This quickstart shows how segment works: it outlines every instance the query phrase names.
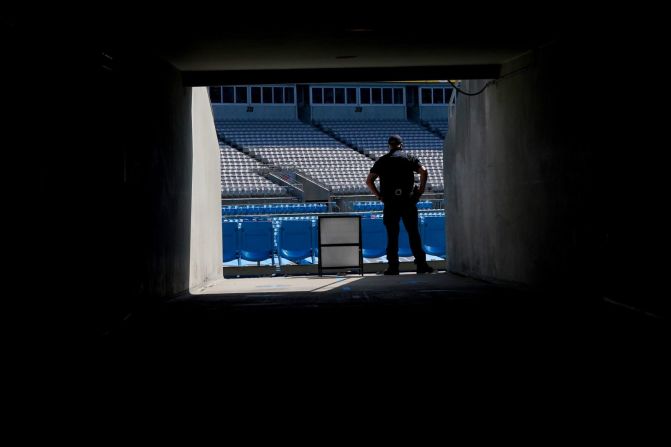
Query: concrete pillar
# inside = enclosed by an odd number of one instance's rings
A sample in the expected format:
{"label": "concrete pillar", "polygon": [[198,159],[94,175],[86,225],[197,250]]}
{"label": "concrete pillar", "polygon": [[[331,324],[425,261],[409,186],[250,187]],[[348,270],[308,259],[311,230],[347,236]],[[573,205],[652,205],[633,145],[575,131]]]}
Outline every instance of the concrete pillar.
{"label": "concrete pillar", "polygon": [[192,128],[193,162],[192,169],[190,256],[189,289],[199,288],[214,280],[222,278],[222,254],[221,193],[220,189],[221,181],[219,147],[207,87],[192,88],[191,122]]}

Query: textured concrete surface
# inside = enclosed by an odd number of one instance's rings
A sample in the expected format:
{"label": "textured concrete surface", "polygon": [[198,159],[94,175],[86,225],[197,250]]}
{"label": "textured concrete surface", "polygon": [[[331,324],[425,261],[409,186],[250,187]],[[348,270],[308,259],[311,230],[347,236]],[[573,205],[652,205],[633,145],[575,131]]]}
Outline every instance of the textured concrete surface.
{"label": "textured concrete surface", "polygon": [[110,333],[101,342],[102,352],[121,362],[145,364],[179,359],[178,369],[189,365],[216,369],[226,375],[250,377],[301,374],[303,368],[320,368],[319,374],[331,377],[337,370],[346,375],[362,368],[376,370],[392,368],[384,374],[405,373],[409,375],[447,373],[454,368],[471,368],[484,363],[489,368],[516,368],[554,364],[558,369],[607,365],[609,360],[638,358],[641,364],[662,360],[661,335],[668,329],[664,319],[580,291],[562,292],[506,287],[445,273],[428,275],[404,274],[394,277],[376,275],[333,277],[312,277],[233,279],[223,280],[199,294],[185,296],[147,308],[129,316],[123,325]]}

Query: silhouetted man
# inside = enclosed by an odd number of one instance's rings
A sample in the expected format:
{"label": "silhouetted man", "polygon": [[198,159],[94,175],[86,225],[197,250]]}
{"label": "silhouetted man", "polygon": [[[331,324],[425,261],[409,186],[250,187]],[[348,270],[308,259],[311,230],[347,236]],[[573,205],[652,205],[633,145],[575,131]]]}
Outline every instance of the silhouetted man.
{"label": "silhouetted man", "polygon": [[[427,264],[418,229],[418,213],[416,205],[424,191],[428,176],[428,171],[421,164],[418,158],[403,151],[403,139],[398,135],[393,135],[388,138],[389,152],[376,161],[371,169],[366,182],[367,186],[376,197],[384,203],[383,220],[387,233],[387,246],[386,250],[388,265],[385,275],[399,275],[398,241],[400,229],[400,219],[402,219],[408,234],[411,249],[415,260],[417,273],[430,273],[434,270]],[[420,173],[420,184],[418,189],[414,184],[414,172]],[[374,182],[380,176],[380,192]]]}

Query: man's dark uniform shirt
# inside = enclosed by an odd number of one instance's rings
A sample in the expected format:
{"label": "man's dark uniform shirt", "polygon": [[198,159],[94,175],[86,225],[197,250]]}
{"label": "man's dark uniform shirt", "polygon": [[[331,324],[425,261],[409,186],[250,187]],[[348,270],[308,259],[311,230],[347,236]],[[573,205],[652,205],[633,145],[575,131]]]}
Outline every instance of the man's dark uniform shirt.
{"label": "man's dark uniform shirt", "polygon": [[414,172],[418,170],[420,165],[418,158],[402,150],[397,150],[386,154],[376,161],[370,171],[380,177],[380,192],[384,201],[406,199],[410,198],[413,191],[414,183]]}

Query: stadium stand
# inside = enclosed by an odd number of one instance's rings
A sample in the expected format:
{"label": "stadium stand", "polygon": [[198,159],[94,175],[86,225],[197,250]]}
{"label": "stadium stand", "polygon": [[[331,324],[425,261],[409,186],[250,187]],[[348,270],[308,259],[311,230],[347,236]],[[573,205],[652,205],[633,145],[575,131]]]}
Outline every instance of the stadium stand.
{"label": "stadium stand", "polygon": [[[216,104],[217,109],[215,125],[220,148],[223,246],[223,266],[273,266],[276,273],[288,269],[290,265],[315,265],[318,260],[318,214],[338,211],[362,215],[362,244],[364,263],[386,263],[386,232],[382,219],[383,204],[373,198],[364,182],[375,161],[388,152],[387,140],[390,134],[402,134],[405,150],[415,154],[429,171],[426,194],[418,204],[420,233],[429,260],[446,259],[443,169],[443,148],[448,118],[442,119],[438,109],[427,110],[414,121],[399,118],[398,108],[379,108],[363,117],[348,115],[345,108],[338,109],[337,96],[334,105],[319,103],[319,113],[308,115],[298,113],[297,108],[312,107],[310,100],[299,104],[300,90],[296,102],[264,104],[254,103],[252,107],[224,101]],[[399,255],[402,261],[412,261],[407,232],[401,222],[399,241]]]}
{"label": "stadium stand", "polygon": [[410,152],[416,152],[416,155],[429,172],[428,189],[435,192],[440,192],[444,191],[443,178],[443,140],[420,125],[406,120],[341,121],[322,121],[317,124],[327,132],[331,132],[337,137],[351,144],[355,148],[375,160],[388,152],[387,139],[390,134],[400,134],[404,140],[404,149]]}
{"label": "stadium stand", "polygon": [[299,121],[276,120],[278,121],[247,122],[239,121],[220,121],[215,124],[220,137],[242,148],[243,152],[248,154],[267,166],[288,169],[294,169],[305,174],[323,184],[334,194],[365,194],[369,192],[365,184],[365,179],[372,164],[371,159],[337,141],[309,125]]}
{"label": "stadium stand", "polygon": [[443,139],[445,139],[447,135],[448,129],[448,120],[421,120],[421,124],[428,128],[429,130],[438,135]]}
{"label": "stadium stand", "polygon": [[264,165],[251,157],[224,143],[220,143],[221,179],[221,193],[223,198],[228,197],[270,197],[287,196],[286,189],[268,180],[256,172]]}

